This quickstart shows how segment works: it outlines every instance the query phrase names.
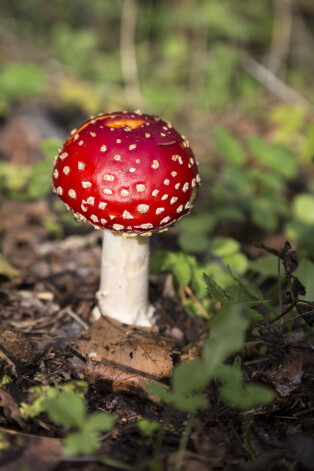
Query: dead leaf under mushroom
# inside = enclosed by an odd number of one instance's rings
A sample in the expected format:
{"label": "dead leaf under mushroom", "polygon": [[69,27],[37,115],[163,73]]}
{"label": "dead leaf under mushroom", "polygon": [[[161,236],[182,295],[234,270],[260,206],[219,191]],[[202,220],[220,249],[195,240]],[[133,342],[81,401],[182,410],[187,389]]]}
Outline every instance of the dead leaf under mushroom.
{"label": "dead leaf under mushroom", "polygon": [[79,351],[88,357],[85,373],[90,382],[109,381],[114,391],[130,391],[136,389],[144,390],[143,386],[150,382],[168,377],[172,374],[173,364],[171,356],[174,345],[174,340],[156,335],[149,328],[137,327],[122,324],[110,318],[100,318],[91,328],[81,333],[78,342]]}

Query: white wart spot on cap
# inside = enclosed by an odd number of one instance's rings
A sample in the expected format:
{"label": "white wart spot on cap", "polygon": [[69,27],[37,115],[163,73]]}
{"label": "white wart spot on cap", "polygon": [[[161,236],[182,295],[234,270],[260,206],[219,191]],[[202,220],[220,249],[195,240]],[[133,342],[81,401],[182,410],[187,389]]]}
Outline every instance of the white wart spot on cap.
{"label": "white wart spot on cap", "polygon": [[188,191],[189,187],[189,183],[187,181],[183,186],[182,191],[184,192]]}
{"label": "white wart spot on cap", "polygon": [[94,132],[90,132],[90,134],[92,137],[96,137],[96,133]]}
{"label": "white wart spot on cap", "polygon": [[98,207],[100,208],[98,209],[105,209],[105,208],[107,205],[107,203],[105,202],[100,202]]}
{"label": "white wart spot on cap", "polygon": [[153,227],[154,226],[150,223],[144,223],[146,224],[141,224],[139,227],[143,229],[152,229]]}
{"label": "white wart spot on cap", "polygon": [[164,200],[166,200],[167,199],[169,195],[168,194],[164,194],[161,199]]}
{"label": "white wart spot on cap", "polygon": [[67,152],[63,152],[63,153],[59,155],[60,159],[64,160],[68,155],[68,153]]}
{"label": "white wart spot on cap", "polygon": [[129,150],[133,150],[136,149],[136,144],[132,144],[129,146]]}
{"label": "white wart spot on cap", "polygon": [[115,161],[121,161],[122,159],[121,155],[115,155],[114,158]]}
{"label": "white wart spot on cap", "polygon": [[92,186],[92,183],[88,181],[82,181],[82,187],[84,188],[88,188]]}
{"label": "white wart spot on cap", "polygon": [[79,134],[75,134],[73,138],[74,142],[75,141],[79,138]]}
{"label": "white wart spot on cap", "polygon": [[176,212],[179,213],[183,211],[183,205],[181,205],[177,208]]}
{"label": "white wart spot on cap", "polygon": [[112,194],[112,190],[105,188],[103,191],[103,193],[107,195],[111,195]]}
{"label": "white wart spot on cap", "polygon": [[170,180],[169,179],[165,179],[164,182],[165,185],[169,185],[170,184]]}
{"label": "white wart spot on cap", "polygon": [[109,174],[105,174],[103,178],[105,181],[114,181],[114,176]]}
{"label": "white wart spot on cap", "polygon": [[107,148],[107,146],[106,145],[102,145],[100,149],[101,152],[106,152]]}
{"label": "white wart spot on cap", "polygon": [[54,178],[58,178],[59,174],[58,170],[56,168],[53,173]]}
{"label": "white wart spot on cap", "polygon": [[131,168],[130,167],[129,172],[133,173],[137,170],[135,168]]}
{"label": "white wart spot on cap", "polygon": [[141,162],[140,159],[135,159],[137,160],[134,162],[139,163]]}
{"label": "white wart spot on cap", "polygon": [[196,176],[196,181],[199,183],[201,181],[200,176],[198,173]]}
{"label": "white wart spot on cap", "polygon": [[140,184],[136,185],[136,190],[139,192],[144,192],[145,190],[145,185],[143,184]]}
{"label": "white wart spot on cap", "polygon": [[159,194],[159,190],[155,189],[154,191],[153,189],[152,196],[157,196]]}
{"label": "white wart spot on cap", "polygon": [[91,215],[90,217],[94,222],[98,222],[99,221],[97,216],[95,215]]}
{"label": "white wart spot on cap", "polygon": [[159,223],[162,224],[169,222],[171,218],[169,217],[171,216],[167,216]]}
{"label": "white wart spot on cap", "polygon": [[83,205],[85,204],[81,204],[81,209],[85,212],[87,212],[87,208]]}
{"label": "white wart spot on cap", "polygon": [[110,219],[112,220],[116,218],[116,216],[114,215],[109,215]]}
{"label": "white wart spot on cap", "polygon": [[83,140],[80,140],[78,143],[79,146],[82,146],[84,144]]}
{"label": "white wart spot on cap", "polygon": [[190,209],[192,206],[190,202],[187,202],[185,205],[185,209]]}
{"label": "white wart spot on cap", "polygon": [[117,139],[116,142],[117,143],[121,143],[121,139]]}
{"label": "white wart spot on cap", "polygon": [[180,185],[180,183],[178,183],[175,185],[175,189],[179,189]]}
{"label": "white wart spot on cap", "polygon": [[70,198],[74,199],[76,198],[76,194],[75,190],[71,189],[68,191],[68,194]]}
{"label": "white wart spot on cap", "polygon": [[126,126],[125,128],[124,126],[124,131],[129,132],[132,130],[131,128]]}
{"label": "white wart spot on cap", "polygon": [[79,161],[78,164],[78,169],[80,170],[84,170],[85,168],[85,163],[81,161]]}
{"label": "white wart spot on cap", "polygon": [[156,169],[160,168],[159,167],[159,162],[157,160],[153,160],[153,165],[152,163],[151,168]]}
{"label": "white wart spot on cap", "polygon": [[177,172],[176,171],[172,171],[171,174],[172,177],[176,177],[177,176]]}
{"label": "white wart spot on cap", "polygon": [[58,186],[60,187],[57,187],[56,192],[58,195],[62,195],[63,194],[63,190],[62,187]]}
{"label": "white wart spot on cap", "polygon": [[126,209],[123,213],[122,217],[125,219],[133,219],[133,217]]}
{"label": "white wart spot on cap", "polygon": [[102,225],[105,225],[107,222],[107,220],[105,219],[101,219],[100,221]]}
{"label": "white wart spot on cap", "polygon": [[149,209],[149,205],[143,204],[141,204],[137,206],[137,210],[142,214],[145,214]]}
{"label": "white wart spot on cap", "polygon": [[174,204],[178,199],[177,197],[172,197],[170,201],[170,204]]}
{"label": "white wart spot on cap", "polygon": [[129,196],[129,191],[125,189],[122,189],[121,192],[121,196],[126,196],[124,197]]}
{"label": "white wart spot on cap", "polygon": [[124,229],[124,226],[120,224],[114,224],[113,227],[113,229],[119,231]]}
{"label": "white wart spot on cap", "polygon": [[190,157],[189,161],[192,166],[195,162],[193,157]]}
{"label": "white wart spot on cap", "polygon": [[166,208],[157,208],[156,213],[158,215],[162,213],[165,209]]}
{"label": "white wart spot on cap", "polygon": [[[87,204],[94,205],[95,199],[95,198],[91,196],[87,198],[86,203]],[[82,202],[85,203],[85,201]]]}
{"label": "white wart spot on cap", "polygon": [[196,185],[196,179],[194,178],[193,177],[191,185],[193,189]]}
{"label": "white wart spot on cap", "polygon": [[148,133],[145,133],[145,138],[149,138],[152,136]]}

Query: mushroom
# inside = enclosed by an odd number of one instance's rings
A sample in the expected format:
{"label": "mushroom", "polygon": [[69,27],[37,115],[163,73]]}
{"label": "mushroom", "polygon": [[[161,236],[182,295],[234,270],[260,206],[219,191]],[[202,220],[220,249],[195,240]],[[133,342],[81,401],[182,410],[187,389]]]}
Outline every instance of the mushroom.
{"label": "mushroom", "polygon": [[53,173],[53,184],[54,190],[67,208],[73,211],[76,218],[91,223],[96,229],[104,229],[100,287],[97,297],[101,313],[124,323],[151,327],[154,309],[148,301],[149,237],[154,231],[162,232],[190,211],[199,186],[200,180],[194,155],[185,137],[177,133],[171,124],[155,116],[151,116],[138,111],[133,113],[125,112],[113,112],[92,117],[78,129],[73,130],[71,135],[60,149],[55,161]]}

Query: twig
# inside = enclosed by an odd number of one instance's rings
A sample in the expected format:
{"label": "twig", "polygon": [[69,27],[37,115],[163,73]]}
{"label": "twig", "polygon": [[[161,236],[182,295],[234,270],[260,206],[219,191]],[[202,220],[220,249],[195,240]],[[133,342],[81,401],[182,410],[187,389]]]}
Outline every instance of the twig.
{"label": "twig", "polygon": [[135,39],[136,23],[138,5],[137,0],[124,0],[122,7],[120,29],[120,51],[121,65],[125,86],[125,92],[127,100],[131,106],[140,107],[142,106],[142,98],[139,85],[136,55]]}
{"label": "twig", "polygon": [[267,68],[252,58],[248,58],[243,65],[244,70],[254,78],[272,93],[282,100],[284,102],[288,103],[292,103],[302,105],[309,109],[313,114],[314,110],[314,105],[300,94],[281,80]]}
{"label": "twig", "polygon": [[89,325],[84,321],[74,312],[72,311],[73,310],[69,307],[65,309],[65,313],[67,314],[77,322],[84,327],[84,328],[86,331],[89,327]]}
{"label": "twig", "polygon": [[187,294],[192,300],[201,312],[204,317],[208,319],[209,319],[209,316],[207,312],[195,295],[189,286],[186,285],[185,287],[184,285],[184,289]]}
{"label": "twig", "polygon": [[281,78],[285,78],[286,74],[287,60],[290,51],[291,37],[293,22],[293,11],[292,0],[273,0],[274,16],[270,49],[268,59],[268,69],[275,74],[280,73]]}

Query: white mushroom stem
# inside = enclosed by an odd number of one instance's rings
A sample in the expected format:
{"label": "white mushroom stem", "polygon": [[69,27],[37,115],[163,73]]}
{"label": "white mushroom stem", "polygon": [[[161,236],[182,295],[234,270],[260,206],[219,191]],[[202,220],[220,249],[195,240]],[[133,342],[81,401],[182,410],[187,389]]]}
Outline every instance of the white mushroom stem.
{"label": "white mushroom stem", "polygon": [[111,317],[123,323],[141,326],[151,326],[154,309],[148,302],[149,249],[149,237],[139,237],[125,238],[118,234],[104,229],[103,236],[100,288],[97,294],[99,306],[102,315]]}

